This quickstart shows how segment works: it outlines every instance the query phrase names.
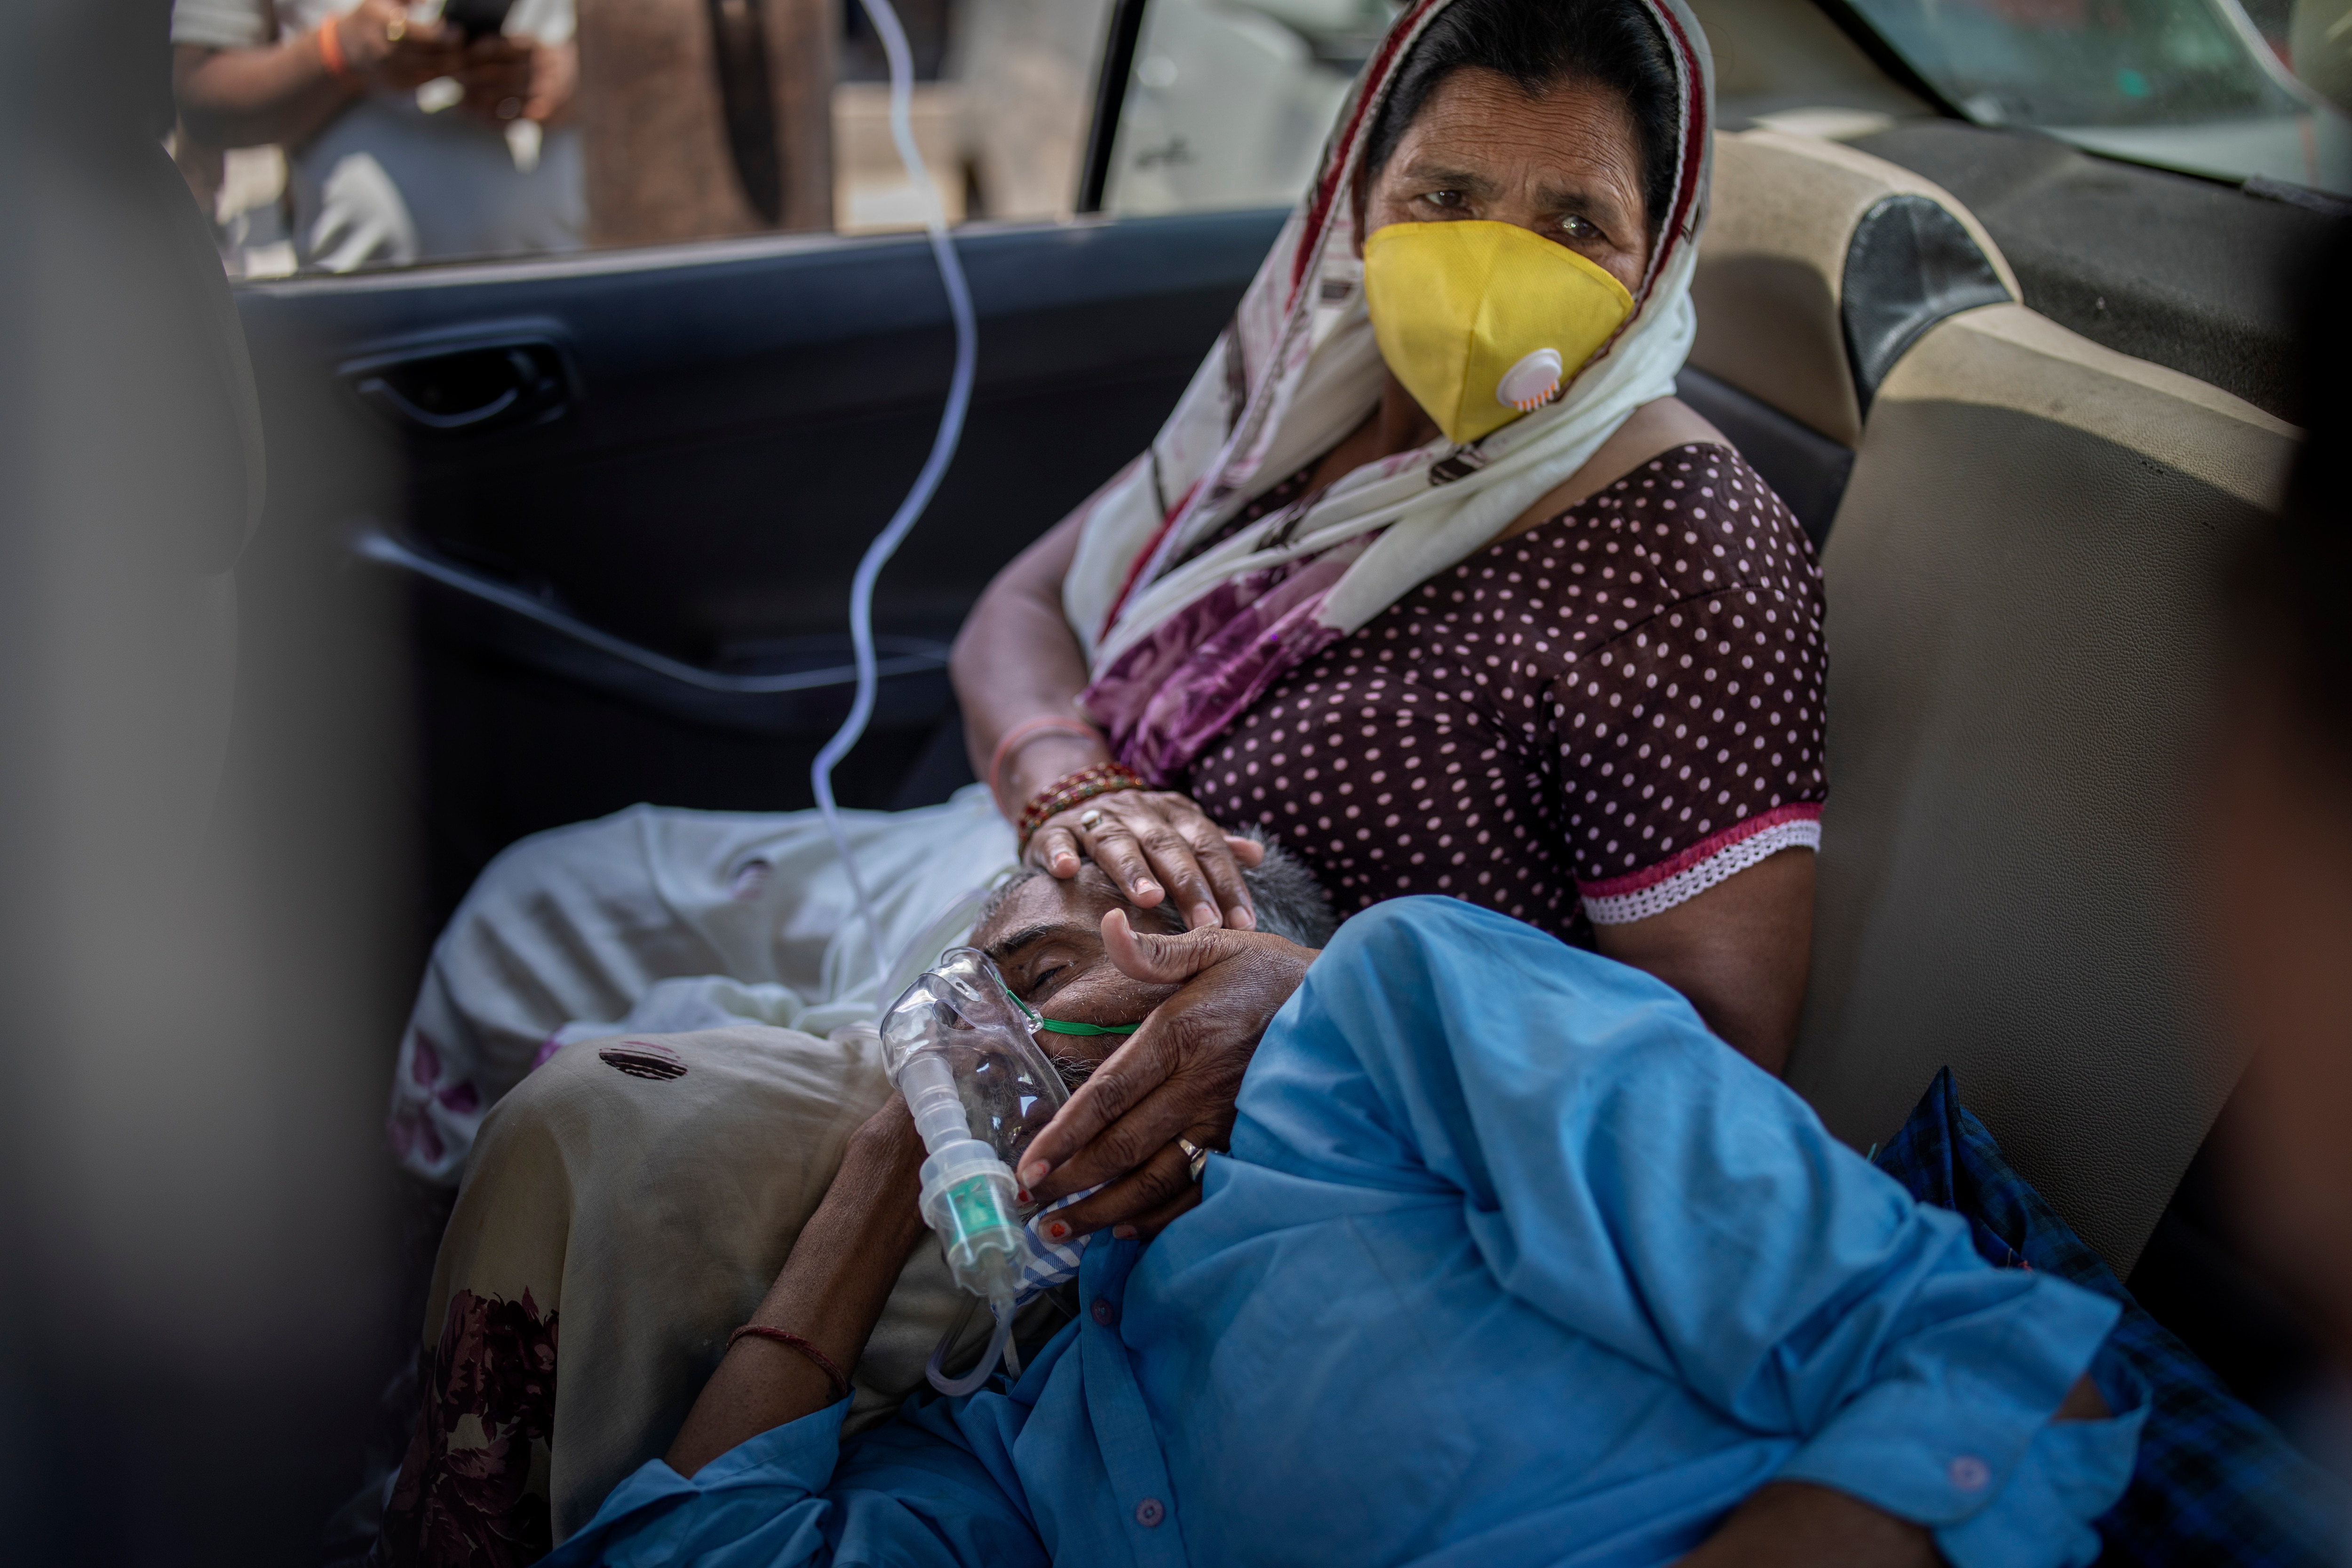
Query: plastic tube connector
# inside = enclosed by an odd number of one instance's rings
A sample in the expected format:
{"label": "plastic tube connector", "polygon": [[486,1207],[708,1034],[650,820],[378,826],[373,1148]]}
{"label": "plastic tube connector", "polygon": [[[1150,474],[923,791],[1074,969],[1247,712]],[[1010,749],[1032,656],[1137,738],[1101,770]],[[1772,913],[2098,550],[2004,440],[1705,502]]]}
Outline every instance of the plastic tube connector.
{"label": "plastic tube connector", "polygon": [[958,1090],[952,1067],[941,1054],[925,1052],[909,1057],[899,1071],[898,1087],[907,1103],[927,1152],[935,1155],[952,1143],[971,1140],[966,1111]]}
{"label": "plastic tube connector", "polygon": [[939,1234],[950,1270],[959,1285],[995,1305],[1009,1305],[1017,1293],[1026,1247],[1017,1213],[1014,1176],[989,1145],[968,1137],[934,1149],[921,1168],[921,1206],[925,1220]]}

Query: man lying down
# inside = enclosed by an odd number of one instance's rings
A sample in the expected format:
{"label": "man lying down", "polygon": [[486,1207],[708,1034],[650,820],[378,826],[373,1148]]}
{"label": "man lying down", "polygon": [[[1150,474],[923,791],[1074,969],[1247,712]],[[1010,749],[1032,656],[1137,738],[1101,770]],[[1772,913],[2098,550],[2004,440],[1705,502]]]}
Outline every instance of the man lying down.
{"label": "man lying down", "polygon": [[[1139,934],[1104,877],[1018,884],[974,933],[1017,993],[1049,1018],[1108,1025],[1139,1021],[1183,978],[1227,966],[1238,983],[1295,987],[1247,1069],[1228,1153],[1207,1158],[1200,1204],[1151,1239],[1097,1232],[1082,1256],[1076,1315],[1007,1387],[924,1402],[845,1440],[842,1370],[856,1365],[910,1249],[934,1247],[915,1211],[920,1145],[895,1095],[864,1123],[751,1322],[793,1337],[739,1336],[709,1378],[667,1455],[627,1478],[552,1563],[1275,1563],[1934,1562],[2012,1565],[2088,1562],[2098,1551],[2091,1522],[2126,1486],[2144,1403],[2138,1389],[2093,1391],[2084,1375],[2116,1308],[2053,1277],[1986,1267],[1956,1217],[1922,1207],[1829,1135],[1794,1093],[1710,1036],[1681,997],[1646,975],[1454,900],[1403,897],[1353,916],[1318,955],[1263,933]],[[1024,1156],[1023,1178],[1045,1197],[1055,1184]],[[1055,1036],[1073,1051],[1118,1040]]]}

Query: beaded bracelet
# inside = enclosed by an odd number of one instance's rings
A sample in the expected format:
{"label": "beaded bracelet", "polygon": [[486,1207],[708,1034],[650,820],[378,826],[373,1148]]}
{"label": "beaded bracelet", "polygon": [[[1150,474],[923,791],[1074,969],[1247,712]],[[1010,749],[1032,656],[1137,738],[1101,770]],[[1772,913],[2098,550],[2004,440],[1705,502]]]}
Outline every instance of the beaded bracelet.
{"label": "beaded bracelet", "polygon": [[744,1324],[732,1332],[726,1344],[730,1351],[737,1342],[747,1336],[764,1338],[790,1346],[799,1352],[823,1373],[831,1385],[835,1401],[845,1398],[851,1390],[848,1380],[836,1364],[805,1338],[789,1331],[762,1324]]}
{"label": "beaded bracelet", "polygon": [[1116,762],[1105,762],[1079,769],[1054,780],[1032,797],[1024,809],[1017,822],[1020,851],[1024,852],[1034,832],[1048,820],[1084,801],[1106,794],[1149,788],[1146,781],[1134,771]]}

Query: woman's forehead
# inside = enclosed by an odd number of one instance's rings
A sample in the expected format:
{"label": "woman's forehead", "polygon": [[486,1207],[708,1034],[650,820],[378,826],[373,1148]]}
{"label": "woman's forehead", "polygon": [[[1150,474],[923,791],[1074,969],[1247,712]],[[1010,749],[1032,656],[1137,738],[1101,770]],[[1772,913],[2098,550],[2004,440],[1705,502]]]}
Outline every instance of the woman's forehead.
{"label": "woman's forehead", "polygon": [[1638,155],[1633,121],[1622,97],[1603,84],[1569,77],[1533,95],[1511,78],[1472,65],[1449,73],[1433,90],[1402,136],[1391,167],[1454,155],[1486,163],[1503,159],[1555,165],[1564,173],[1629,169]]}

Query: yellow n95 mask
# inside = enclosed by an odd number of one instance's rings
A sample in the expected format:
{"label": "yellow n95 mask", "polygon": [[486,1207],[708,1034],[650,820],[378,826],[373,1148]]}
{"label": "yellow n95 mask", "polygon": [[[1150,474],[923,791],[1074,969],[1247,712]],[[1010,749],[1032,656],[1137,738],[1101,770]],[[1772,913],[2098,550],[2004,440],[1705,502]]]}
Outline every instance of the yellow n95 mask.
{"label": "yellow n95 mask", "polygon": [[1633,298],[1614,277],[1580,255],[1517,225],[1489,220],[1391,224],[1374,232],[1364,243],[1364,287],[1375,338],[1386,364],[1453,443],[1473,443],[1548,402],[1616,330],[1633,309]]}

